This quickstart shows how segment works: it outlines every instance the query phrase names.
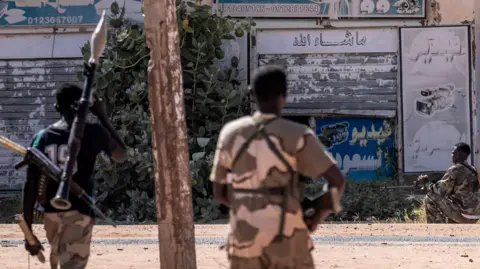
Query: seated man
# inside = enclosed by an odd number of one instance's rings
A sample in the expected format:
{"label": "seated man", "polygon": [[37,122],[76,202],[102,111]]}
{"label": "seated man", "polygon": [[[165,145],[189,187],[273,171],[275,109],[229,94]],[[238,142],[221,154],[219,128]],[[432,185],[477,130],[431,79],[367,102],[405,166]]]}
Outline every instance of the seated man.
{"label": "seated man", "polygon": [[469,145],[465,143],[457,143],[452,152],[452,166],[447,170],[442,179],[436,182],[428,182],[428,175],[421,175],[418,180],[424,184],[427,190],[427,194],[425,198],[425,206],[427,219],[427,223],[475,223],[477,219],[465,218],[469,215],[478,215],[480,212],[479,199],[480,193],[478,190],[479,183],[475,169],[467,163],[467,159],[471,152]]}

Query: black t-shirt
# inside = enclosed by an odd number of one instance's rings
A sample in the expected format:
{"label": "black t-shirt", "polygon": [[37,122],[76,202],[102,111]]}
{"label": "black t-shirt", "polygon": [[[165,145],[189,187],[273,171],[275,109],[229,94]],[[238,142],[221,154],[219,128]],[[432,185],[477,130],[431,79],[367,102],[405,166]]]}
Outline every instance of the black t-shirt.
{"label": "black t-shirt", "polygon": [[[92,176],[97,155],[103,150],[109,157],[113,149],[111,137],[108,132],[102,125],[87,123],[85,126],[81,147],[77,158],[76,171],[73,176],[72,180],[76,182],[93,200],[94,194],[94,183]],[[68,142],[70,131],[67,127],[51,125],[37,133],[30,147],[37,148],[62,169],[63,169],[68,157]],[[54,180],[48,180],[46,191],[46,202],[41,205],[46,213],[50,212],[64,212],[51,206],[50,201],[55,195],[59,186]],[[69,199],[72,204],[71,210],[77,210],[81,213],[95,218],[94,212],[74,194],[70,193]],[[38,181],[40,175],[36,176]]]}

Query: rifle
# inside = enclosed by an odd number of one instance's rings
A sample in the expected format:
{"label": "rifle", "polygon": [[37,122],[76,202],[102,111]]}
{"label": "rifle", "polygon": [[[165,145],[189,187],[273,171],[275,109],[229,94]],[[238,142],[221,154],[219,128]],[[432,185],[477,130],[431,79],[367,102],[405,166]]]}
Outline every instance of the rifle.
{"label": "rifle", "polygon": [[24,219],[22,214],[19,214],[15,215],[15,218],[22,231],[23,232],[25,237],[28,244],[38,250],[37,254],[35,255],[41,263],[45,263],[45,258],[42,252],[43,248],[40,242],[36,236],[32,233]]}
{"label": "rifle", "polygon": [[[30,147],[26,148],[0,135],[0,145],[4,146],[4,147],[13,151],[24,158],[22,161],[15,165],[15,169],[18,170],[28,165],[35,164],[41,171],[42,175],[44,175],[58,183],[60,183],[62,172],[62,170],[40,151],[38,149]],[[94,201],[87,194],[84,189],[79,186],[75,181],[72,181],[70,191],[90,207],[99,218],[106,221],[116,228],[116,224],[109,218],[104,215],[96,206]]]}
{"label": "rifle", "polygon": [[413,190],[418,189],[424,191],[425,191],[425,189],[427,181],[426,181],[422,178],[419,176],[413,183],[412,185],[396,186],[390,186],[380,187],[383,189],[409,189]]}
{"label": "rifle", "polygon": [[311,197],[307,195],[305,195],[301,205],[303,212],[304,220],[307,224],[308,220],[319,219],[319,223],[323,222],[331,213],[337,213],[341,212],[342,208],[340,201],[341,200],[339,196],[338,189],[335,187],[329,189],[326,183],[323,190],[320,194],[315,197]]}
{"label": "rifle", "polygon": [[60,184],[57,190],[55,197],[50,201],[52,206],[60,210],[68,210],[71,206],[69,199],[69,192],[72,182],[73,172],[79,151],[81,147],[81,142],[83,137],[87,114],[90,106],[92,103],[92,87],[96,66],[99,62],[100,57],[106,44],[107,33],[106,20],[105,18],[106,14],[104,11],[100,20],[91,38],[91,56],[88,63],[85,66],[85,79],[84,87],[75,119],[71,128],[70,135],[68,141],[68,151],[69,153],[65,167],[61,177]]}

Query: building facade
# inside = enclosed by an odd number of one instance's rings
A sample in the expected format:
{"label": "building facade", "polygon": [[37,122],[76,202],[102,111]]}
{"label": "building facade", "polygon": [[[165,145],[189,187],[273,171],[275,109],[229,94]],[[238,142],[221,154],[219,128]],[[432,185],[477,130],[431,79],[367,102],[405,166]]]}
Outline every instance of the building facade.
{"label": "building facade", "polygon": [[[77,72],[82,72],[83,58],[81,49],[89,40],[103,10],[109,10],[112,1],[86,0],[73,0],[64,5],[57,1],[30,1],[4,1],[0,3],[0,43],[2,48],[0,52],[0,134],[27,147],[37,132],[58,118],[58,114],[54,108],[54,99],[55,89],[64,83],[73,83],[81,85],[77,78]],[[12,167],[22,159],[10,151],[0,147],[0,191],[21,190],[25,177],[25,170],[17,171]],[[133,20],[139,21],[143,20],[141,9],[142,3],[135,1],[126,1],[127,17]]]}
{"label": "building facade", "polygon": [[[238,57],[244,85],[248,84],[251,73],[259,66],[270,63],[280,64],[287,68],[289,75],[289,98],[284,116],[311,125],[336,159],[341,169],[352,180],[371,180],[444,171],[448,166],[451,147],[457,142],[463,141],[473,145],[472,162],[480,163],[478,136],[480,125],[476,116],[477,96],[473,81],[473,35],[471,31],[475,8],[473,0],[421,0],[415,1],[393,0],[206,0],[215,10],[222,9],[232,17],[254,17],[257,25],[252,33],[224,44],[226,58],[220,65],[228,65],[232,57]],[[114,0],[71,0],[67,6],[49,1],[3,1],[0,5],[0,133],[27,147],[35,134],[58,117],[53,107],[55,89],[64,82],[79,83],[76,74],[81,71],[83,58],[80,49],[89,39],[102,11],[109,8]],[[21,159],[10,151],[0,148],[0,190],[20,190],[24,181],[25,171],[15,171],[12,166]],[[130,0],[126,2],[127,18],[142,23],[141,1]]]}
{"label": "building facade", "polygon": [[318,136],[337,160],[339,166],[348,178],[355,180],[373,180],[396,177],[401,179],[421,173],[442,173],[450,166],[450,151],[456,142],[468,142],[474,150],[470,163],[478,159],[476,112],[476,91],[473,86],[473,69],[472,24],[474,16],[474,1],[426,0],[411,1],[397,0],[332,0],[318,1],[288,0],[282,1],[260,0],[213,0],[214,7],[233,17],[254,17],[257,27],[250,37],[249,48],[249,60],[250,74],[259,66],[272,63],[284,66],[288,70],[289,98],[284,114],[292,119],[308,124],[316,130]]}

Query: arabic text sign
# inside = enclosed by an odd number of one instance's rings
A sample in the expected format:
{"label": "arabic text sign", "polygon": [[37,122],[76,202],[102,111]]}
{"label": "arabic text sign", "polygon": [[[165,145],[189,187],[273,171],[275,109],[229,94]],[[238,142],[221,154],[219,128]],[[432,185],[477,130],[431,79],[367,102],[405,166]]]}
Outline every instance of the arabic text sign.
{"label": "arabic text sign", "polygon": [[398,51],[398,31],[393,28],[382,28],[380,29],[355,29],[339,30],[335,29],[329,30],[265,30],[257,32],[257,53],[262,54],[280,54],[313,53],[378,53],[382,52],[389,53]]}
{"label": "arabic text sign", "polygon": [[394,171],[393,165],[395,156],[394,151],[394,127],[387,120],[381,119],[359,118],[341,118],[329,119],[323,118],[317,120],[316,132],[319,139],[336,160],[338,166],[347,178],[359,181],[362,180],[375,180],[384,179],[392,176]]}
{"label": "arabic text sign", "polygon": [[425,0],[218,0],[215,8],[222,11],[225,16],[240,17],[296,17],[300,18],[311,17],[350,18],[421,18],[425,17]]}
{"label": "arabic text sign", "polygon": [[95,5],[101,0],[70,0],[66,1],[56,0],[52,1],[46,0],[32,1],[17,0],[13,1],[0,1],[0,26],[43,26],[66,25],[93,25],[97,24],[100,18],[100,14],[101,10],[97,10]]}

